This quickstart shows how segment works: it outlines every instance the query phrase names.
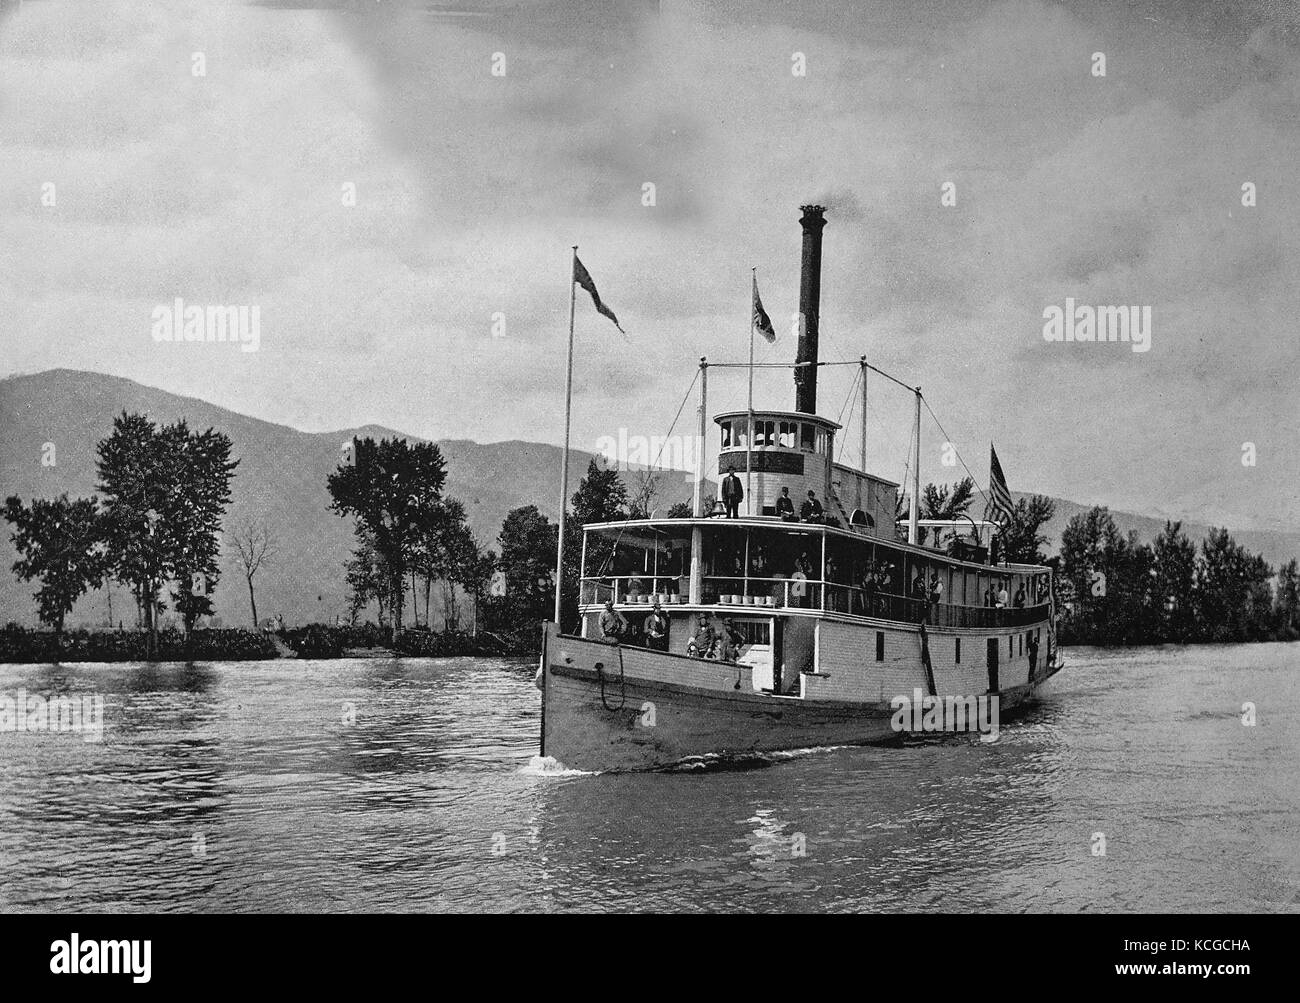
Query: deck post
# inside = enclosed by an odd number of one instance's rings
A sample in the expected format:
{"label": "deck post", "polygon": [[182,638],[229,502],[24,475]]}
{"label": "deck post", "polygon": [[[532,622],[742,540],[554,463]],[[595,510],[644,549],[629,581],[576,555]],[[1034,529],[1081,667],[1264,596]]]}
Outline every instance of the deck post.
{"label": "deck post", "polygon": [[915,428],[913,482],[909,510],[908,543],[914,545],[918,543],[918,527],[919,483],[920,479],[919,468],[920,464],[921,422],[921,389],[918,385],[915,389]]}

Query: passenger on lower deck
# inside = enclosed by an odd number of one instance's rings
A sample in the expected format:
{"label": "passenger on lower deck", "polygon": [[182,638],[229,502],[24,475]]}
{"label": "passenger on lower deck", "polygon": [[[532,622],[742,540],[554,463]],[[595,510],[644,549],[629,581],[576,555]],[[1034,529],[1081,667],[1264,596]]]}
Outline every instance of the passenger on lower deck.
{"label": "passenger on lower deck", "polygon": [[667,638],[669,622],[663,611],[657,594],[653,603],[652,611],[647,617],[643,627],[646,640],[646,647],[652,650],[667,651]]}
{"label": "passenger on lower deck", "polygon": [[718,638],[706,614],[699,613],[696,632],[688,643],[687,654],[693,657],[702,658],[712,657],[714,645]]}
{"label": "passenger on lower deck", "polygon": [[614,644],[622,643],[628,636],[628,621],[614,607],[613,600],[608,600],[598,620],[598,625],[602,640]]}

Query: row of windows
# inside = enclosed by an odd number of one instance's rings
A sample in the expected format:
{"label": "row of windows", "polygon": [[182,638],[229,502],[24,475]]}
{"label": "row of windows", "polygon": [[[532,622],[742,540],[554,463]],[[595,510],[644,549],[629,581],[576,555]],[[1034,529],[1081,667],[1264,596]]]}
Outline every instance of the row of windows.
{"label": "row of windows", "polygon": [[[754,420],[754,448],[774,447],[792,449],[798,447],[801,451],[824,453],[826,449],[825,430],[815,424],[793,421]],[[721,438],[721,449],[745,448],[749,422],[747,418],[720,422]]]}
{"label": "row of windows", "polygon": [[[1008,657],[1016,657],[1017,639],[1019,642],[1019,653],[1023,655],[1025,646],[1031,636],[1037,634],[1037,639],[1041,644],[1041,627],[1033,631],[1027,631],[1022,635],[1012,635],[1008,637]],[[884,661],[884,650],[885,634],[881,631],[876,631],[876,661]],[[961,664],[961,637],[955,639],[955,664]]]}

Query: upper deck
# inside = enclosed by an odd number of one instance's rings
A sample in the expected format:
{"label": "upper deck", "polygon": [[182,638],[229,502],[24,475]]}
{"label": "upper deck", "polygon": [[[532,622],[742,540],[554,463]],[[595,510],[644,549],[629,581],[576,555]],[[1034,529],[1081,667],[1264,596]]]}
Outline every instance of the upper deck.
{"label": "upper deck", "polygon": [[[912,623],[925,619],[928,601],[916,592],[918,575],[924,582],[927,595],[935,580],[941,597],[929,619],[935,626],[980,628],[1014,626],[1044,619],[1051,571],[1038,565],[990,565],[971,562],[928,548],[876,537],[857,528],[786,521],[770,517],[706,518],[628,520],[584,526],[580,606],[591,608],[612,598],[618,606],[635,607],[658,593],[667,606],[743,606],[756,612],[777,610],[854,614]],[[1007,593],[1004,608],[996,605],[1002,591]]]}

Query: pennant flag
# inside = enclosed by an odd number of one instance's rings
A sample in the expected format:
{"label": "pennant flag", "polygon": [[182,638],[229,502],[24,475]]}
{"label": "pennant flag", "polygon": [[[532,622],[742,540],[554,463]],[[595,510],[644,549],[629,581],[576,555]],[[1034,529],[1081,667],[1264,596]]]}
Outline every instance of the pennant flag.
{"label": "pennant flag", "polygon": [[604,305],[598,293],[593,280],[585,267],[575,253],[574,260],[574,268],[573,281],[589,293],[598,312],[605,316],[612,321],[621,333],[625,333],[621,327],[614,312]]}
{"label": "pennant flag", "polygon": [[753,311],[752,324],[754,329],[770,343],[774,343],[777,338],[769,317],[762,304],[756,282],[756,276],[753,276]]}
{"label": "pennant flag", "polygon": [[989,484],[989,492],[990,496],[988,510],[995,514],[995,520],[1005,526],[1014,516],[1014,505],[999,461],[995,450],[991,444],[990,448],[991,452]]}

